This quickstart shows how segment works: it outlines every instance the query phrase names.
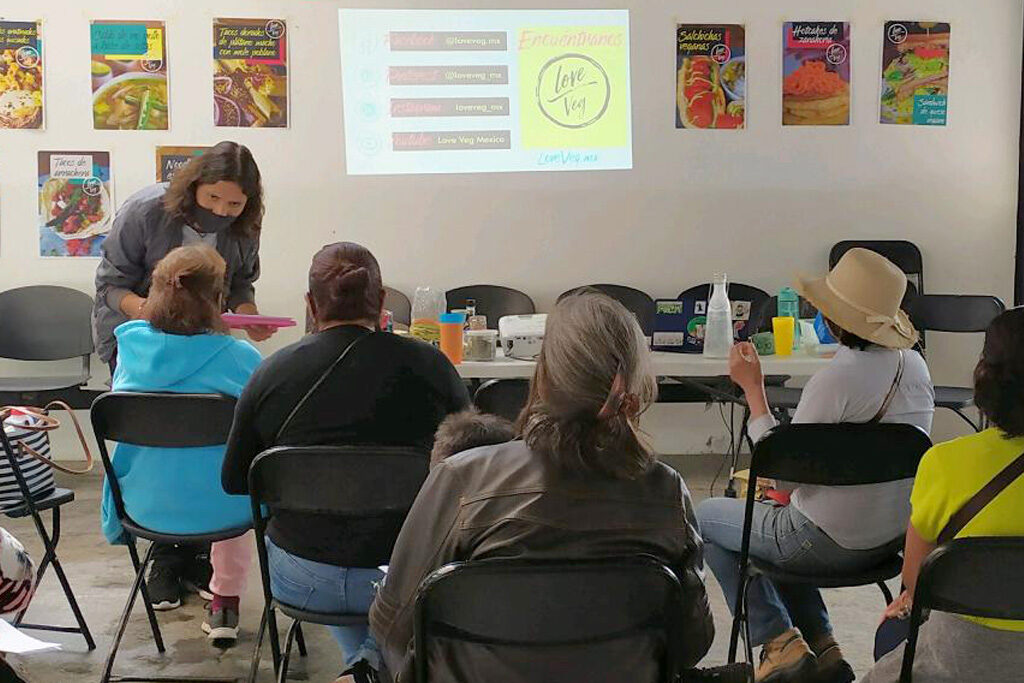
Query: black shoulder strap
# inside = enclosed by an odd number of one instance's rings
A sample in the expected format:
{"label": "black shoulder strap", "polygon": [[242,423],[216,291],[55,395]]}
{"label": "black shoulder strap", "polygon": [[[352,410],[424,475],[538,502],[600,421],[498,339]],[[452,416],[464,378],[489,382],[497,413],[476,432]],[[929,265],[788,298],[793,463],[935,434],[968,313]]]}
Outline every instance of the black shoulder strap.
{"label": "black shoulder strap", "polygon": [[358,337],[349,343],[338,357],[320,376],[300,399],[288,415],[276,433],[274,439],[275,445],[279,444],[282,435],[300,409],[330,375],[344,360],[352,349],[364,338],[371,335],[360,333]]}
{"label": "black shoulder strap", "polygon": [[1003,491],[1024,473],[1024,453],[1021,453],[1017,458],[1001,471],[960,508],[950,519],[938,536],[938,543],[943,544],[953,540],[960,531]]}

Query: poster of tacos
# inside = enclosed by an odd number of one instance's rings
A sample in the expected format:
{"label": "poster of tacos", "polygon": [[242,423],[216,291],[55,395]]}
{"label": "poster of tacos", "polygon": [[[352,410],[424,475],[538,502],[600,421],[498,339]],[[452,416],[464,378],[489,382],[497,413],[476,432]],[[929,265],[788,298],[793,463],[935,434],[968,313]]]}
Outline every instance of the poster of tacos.
{"label": "poster of tacos", "polygon": [[194,158],[206,152],[211,147],[203,146],[156,146],[156,181],[162,183],[169,182],[173,176],[175,172]]}
{"label": "poster of tacos", "polygon": [[676,61],[676,127],[692,129],[744,129],[746,108],[745,31],[743,25],[731,24],[714,25],[692,24],[678,24],[677,28]]}
{"label": "poster of tacos", "polygon": [[897,21],[888,21],[884,27],[881,95],[880,102],[880,123],[888,124],[946,126],[950,49],[950,27],[949,23]]}
{"label": "poster of tacos", "polygon": [[43,65],[41,32],[39,22],[0,21],[0,128],[29,129],[41,129],[43,125]]}
{"label": "poster of tacos", "polygon": [[845,22],[794,21],[783,24],[783,66],[782,119],[783,125],[848,125],[850,118],[850,24]]}
{"label": "poster of tacos", "polygon": [[215,20],[213,27],[213,53],[214,65],[213,88],[215,125],[222,127],[257,127],[284,128],[288,126],[287,38],[285,21],[280,19],[228,19],[220,18]]}
{"label": "poster of tacos", "polygon": [[38,184],[40,255],[46,257],[99,257],[100,247],[113,222],[113,204],[109,153],[97,151],[39,151],[38,156]]}
{"label": "poster of tacos", "polygon": [[131,21],[97,20],[90,23],[92,105],[93,127],[97,130],[167,130],[169,126],[168,78],[165,28],[163,21]]}

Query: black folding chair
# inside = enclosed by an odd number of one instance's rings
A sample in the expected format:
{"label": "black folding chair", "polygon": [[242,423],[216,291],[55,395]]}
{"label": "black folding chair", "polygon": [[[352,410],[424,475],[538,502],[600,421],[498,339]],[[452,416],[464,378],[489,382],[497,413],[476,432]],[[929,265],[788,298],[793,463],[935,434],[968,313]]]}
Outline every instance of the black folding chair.
{"label": "black folding chair", "polygon": [[1021,588],[1021,576],[1024,569],[1024,537],[970,537],[954,540],[933,550],[922,564],[914,594],[909,633],[903,656],[900,683],[911,683],[918,636],[924,609],[963,615],[993,619],[1024,620],[1024,592]]}
{"label": "black folding chair", "polygon": [[557,302],[566,297],[587,290],[595,290],[619,302],[635,315],[646,338],[651,338],[653,334],[655,321],[655,301],[650,295],[638,289],[624,285],[612,284],[595,284],[579,287],[568,290],[559,295]]}
{"label": "black folding chair", "polygon": [[529,396],[529,380],[517,379],[495,379],[484,382],[475,392],[473,398],[473,403],[481,412],[498,416],[510,420],[515,421],[526,404]]}
{"label": "black folding chair", "polygon": [[385,286],[386,294],[384,304],[384,308],[392,312],[394,322],[398,322],[407,326],[411,324],[411,303],[408,297],[399,290]]}
{"label": "black folding chair", "polygon": [[[301,622],[335,626],[366,624],[366,614],[330,614],[311,611],[277,600],[272,594],[265,536],[268,515],[283,511],[336,518],[340,526],[352,520],[385,519],[380,557],[366,558],[365,566],[373,568],[388,563],[393,546],[405,517],[426,477],[429,465],[429,454],[416,449],[390,446],[305,446],[273,448],[259,455],[250,466],[248,479],[265,605],[250,670],[249,681],[255,681],[258,670],[264,633],[269,631],[275,673],[280,683],[286,680],[292,643],[296,640],[301,656],[306,654],[301,629]],[[276,618],[278,609],[293,620],[287,634],[283,654],[280,646]]]}
{"label": "black folding chair", "polygon": [[[20,611],[13,620],[13,625],[24,629],[81,634],[85,640],[89,651],[95,649],[96,645],[57,554],[61,530],[61,506],[74,501],[75,495],[72,490],[56,487],[51,494],[34,500],[11,441],[0,423],[0,441],[3,451],[13,473],[22,496],[22,502],[0,510],[4,514],[13,518],[31,516],[36,529],[44,547],[44,555],[37,568],[36,579],[37,590],[48,568],[51,564],[78,625],[74,627],[69,627],[46,624],[22,623],[28,607]],[[47,531],[40,512],[51,510],[51,530]]]}
{"label": "black folding chair", "polygon": [[903,271],[908,277],[908,291],[904,298],[904,307],[910,304],[915,296],[924,292],[923,267],[923,258],[919,248],[912,242],[905,240],[844,240],[835,244],[830,251],[829,258],[829,269],[833,269],[843,255],[852,248],[864,248],[879,254],[883,256]]}
{"label": "black folding chair", "polygon": [[446,291],[446,299],[449,310],[465,308],[468,300],[474,300],[477,314],[486,316],[489,327],[497,329],[499,318],[509,315],[519,315],[532,314],[536,311],[534,302],[528,295],[518,290],[504,286],[484,284],[459,287]]}
{"label": "black folding chair", "polygon": [[755,445],[752,458],[746,502],[740,558],[741,580],[735,600],[736,606],[729,646],[729,661],[734,663],[741,627],[743,627],[748,662],[754,662],[747,615],[747,593],[751,580],[757,576],[781,583],[807,584],[821,588],[851,587],[875,584],[881,589],[887,605],[892,602],[891,593],[884,582],[899,575],[902,569],[902,560],[899,555],[902,539],[894,539],[892,555],[868,570],[849,573],[824,571],[818,575],[796,574],[749,555],[756,486],[752,485],[760,477],[807,485],[844,486],[887,483],[915,477],[920,459],[931,446],[929,436],[911,424],[791,424],[778,427]]}
{"label": "black folding chair", "polygon": [[58,286],[41,285],[17,288],[0,293],[0,318],[3,322],[3,332],[0,336],[0,358],[22,361],[65,361],[79,357],[81,364],[79,372],[35,376],[0,377],[0,405],[44,405],[53,400],[63,400],[76,409],[87,409],[96,394],[83,389],[90,379],[90,360],[93,349],[91,320],[93,301],[89,295],[77,290]]}
{"label": "black folding chair", "polygon": [[[680,672],[677,651],[682,638],[682,588],[671,570],[653,558],[638,556],[603,560],[527,560],[505,559],[449,564],[433,572],[423,581],[417,594],[414,617],[415,683],[427,683],[431,680],[429,655],[434,638],[486,647],[507,646],[532,650],[537,654],[534,681],[555,680],[543,653],[554,646],[585,646],[644,633],[663,638],[660,667],[663,683],[675,682]],[[583,680],[563,673],[557,680]]]}
{"label": "black folding chair", "polygon": [[[126,512],[121,490],[106,445],[106,440],[140,446],[163,448],[185,448],[214,446],[226,443],[233,419],[235,402],[233,398],[218,395],[110,392],[98,397],[91,408],[91,418],[108,484],[112,494],[117,516],[126,535],[127,547],[136,575],[131,591],[116,630],[101,678],[101,683],[112,681],[182,681],[182,676],[162,677],[112,676],[114,661],[129,620],[137,595],[141,592],[157,650],[162,654],[165,649],[158,623],[150,601],[144,576],[153,552],[153,543],[190,544],[214,542],[236,537],[246,533],[250,526],[199,534],[172,534],[156,531],[137,524]],[[149,540],[151,544],[141,562],[136,545],[137,539]],[[192,681],[237,681],[236,677],[188,678]],[[188,491],[181,491],[181,496],[188,496]]]}
{"label": "black folding chair", "polygon": [[[912,303],[908,311],[917,329],[948,333],[983,333],[995,317],[1004,312],[1005,306],[1001,300],[993,296],[975,295],[920,295]],[[966,410],[974,405],[974,393],[972,387],[935,386],[935,406],[953,411],[977,432],[984,426],[981,418],[977,423],[966,414]]]}

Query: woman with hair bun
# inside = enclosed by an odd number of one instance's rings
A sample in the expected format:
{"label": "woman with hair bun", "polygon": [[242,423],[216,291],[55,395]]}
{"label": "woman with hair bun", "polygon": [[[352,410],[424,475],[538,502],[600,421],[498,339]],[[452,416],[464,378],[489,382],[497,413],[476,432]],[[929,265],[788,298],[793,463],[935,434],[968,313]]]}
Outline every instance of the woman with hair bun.
{"label": "woman with hair bun", "polygon": [[[449,414],[468,408],[470,396],[454,368],[437,349],[420,341],[378,331],[385,293],[377,260],[365,247],[344,241],[326,246],[314,256],[309,272],[308,309],[317,331],[270,357],[254,374],[239,402],[223,468],[223,487],[230,493],[248,493],[247,474],[252,460],[272,446],[352,445],[367,444],[417,447],[429,454],[438,425]],[[386,554],[402,519],[348,521],[284,512],[271,516],[267,531],[272,591],[277,598],[318,612],[366,613],[373,598],[374,587],[383,577],[374,559]],[[361,658],[376,668],[379,656],[365,626],[331,627],[349,667]]]}
{"label": "woman with hair bun", "polygon": [[651,555],[672,568],[683,587],[682,639],[675,645],[681,667],[693,667],[711,647],[714,629],[702,575],[702,544],[688,490],[679,473],[658,461],[639,428],[639,416],[656,398],[656,384],[645,339],[634,315],[605,295],[587,292],[563,298],[549,317],[527,404],[519,417],[520,440],[465,451],[436,463],[409,513],[392,555],[388,576],[370,611],[371,629],[383,651],[388,671],[397,681],[413,680],[414,657],[428,656],[433,680],[528,682],[541,663],[551,681],[660,681],[659,654],[665,645],[645,630],[582,648],[467,647],[440,637],[429,653],[412,652],[414,601],[423,578],[446,563],[513,557],[525,559],[591,559]]}

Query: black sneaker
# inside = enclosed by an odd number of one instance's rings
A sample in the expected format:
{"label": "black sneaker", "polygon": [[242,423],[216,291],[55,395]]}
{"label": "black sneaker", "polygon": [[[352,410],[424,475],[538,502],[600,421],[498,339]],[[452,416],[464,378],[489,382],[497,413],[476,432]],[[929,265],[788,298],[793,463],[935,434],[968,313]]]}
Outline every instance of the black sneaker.
{"label": "black sneaker", "polygon": [[209,553],[200,553],[186,561],[181,578],[182,587],[186,590],[197,594],[204,600],[209,601],[213,599],[213,595],[209,587],[213,572]]}
{"label": "black sneaker", "polygon": [[146,586],[151,604],[154,609],[160,611],[172,610],[181,606],[181,590],[179,576],[175,566],[169,563],[155,562],[151,566],[146,581]]}
{"label": "black sneaker", "polygon": [[223,648],[231,647],[237,642],[239,627],[239,616],[236,610],[229,608],[219,609],[214,611],[207,607],[206,616],[201,627],[203,631],[208,634],[208,638],[216,647]]}

